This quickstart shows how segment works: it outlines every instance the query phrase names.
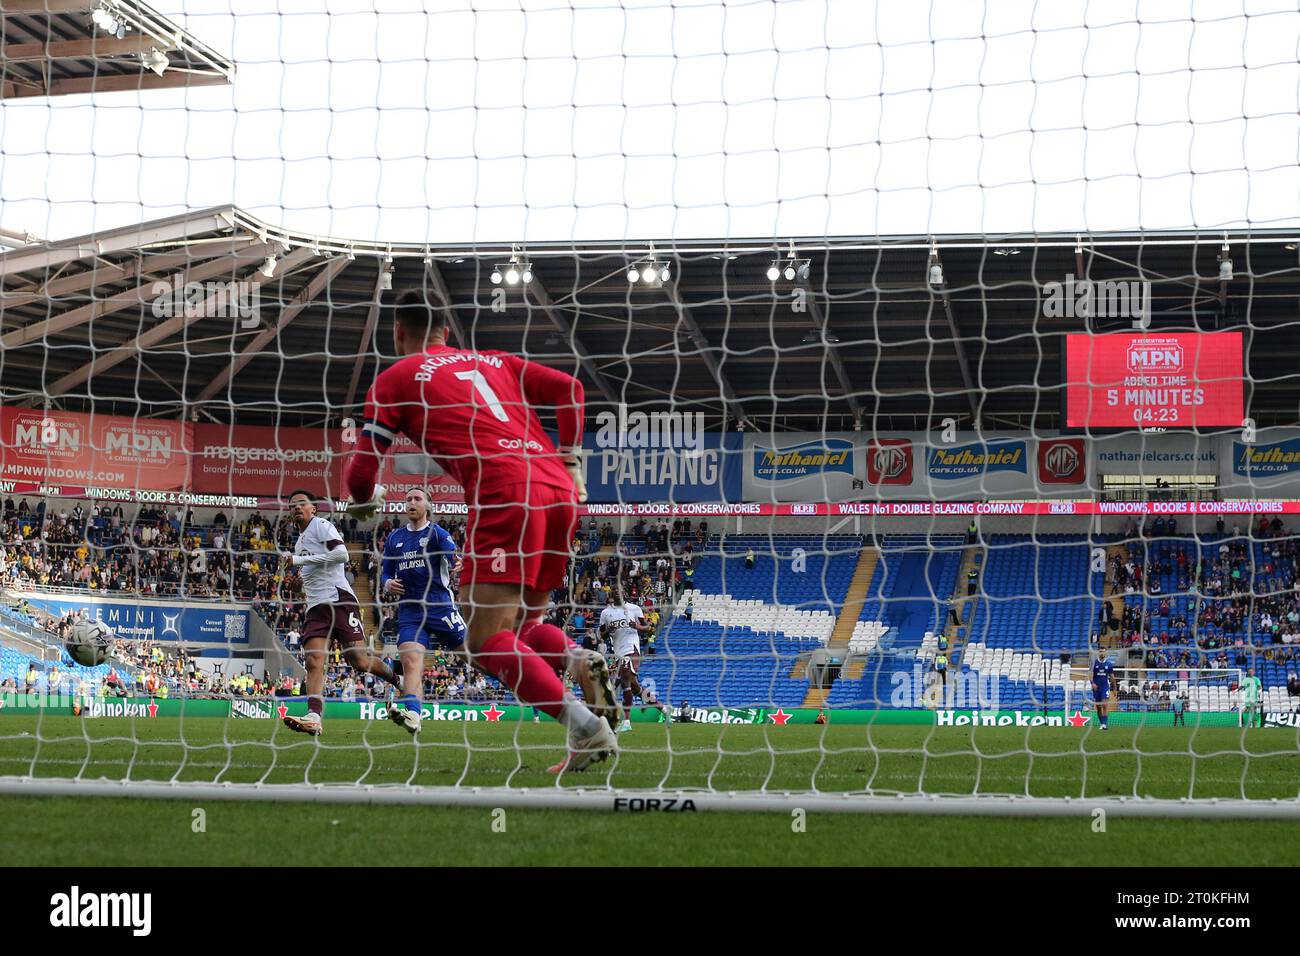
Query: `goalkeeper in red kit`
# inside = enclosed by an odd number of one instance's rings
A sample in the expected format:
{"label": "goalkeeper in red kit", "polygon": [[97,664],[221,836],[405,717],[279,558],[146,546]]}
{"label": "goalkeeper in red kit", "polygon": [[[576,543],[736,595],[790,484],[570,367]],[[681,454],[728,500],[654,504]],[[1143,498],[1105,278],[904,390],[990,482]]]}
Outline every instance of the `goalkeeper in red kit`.
{"label": "goalkeeper in red kit", "polygon": [[[503,352],[454,349],[446,345],[445,316],[414,289],[400,294],[394,308],[394,345],[400,361],[378,375],[366,398],[364,426],[344,472],[353,515],[365,520],[382,504],[384,489],[375,484],[381,459],[399,433],[408,436],[463,486],[469,508],[460,598],[468,620],[467,650],[475,667],[495,677],[521,701],[556,718],[569,731],[569,755],[550,771],[580,770],[618,749],[612,730],[620,715],[604,657],[575,647],[558,627],[541,622],[552,590],[564,584],[579,500],[586,501],[580,456],[585,396],[582,383],[568,375]],[[555,407],[561,449],[551,443],[534,408]],[[566,691],[560,675],[567,670],[582,687],[589,707]]]}

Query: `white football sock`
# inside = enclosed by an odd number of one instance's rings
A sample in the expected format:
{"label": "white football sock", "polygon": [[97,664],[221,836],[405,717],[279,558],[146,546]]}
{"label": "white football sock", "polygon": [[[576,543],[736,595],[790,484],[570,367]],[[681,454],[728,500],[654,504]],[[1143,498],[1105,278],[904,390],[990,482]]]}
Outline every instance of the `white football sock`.
{"label": "white football sock", "polygon": [[598,730],[600,721],[584,704],[576,699],[571,692],[566,691],[561,704],[561,712],[559,716],[559,722],[571,733],[590,736]]}

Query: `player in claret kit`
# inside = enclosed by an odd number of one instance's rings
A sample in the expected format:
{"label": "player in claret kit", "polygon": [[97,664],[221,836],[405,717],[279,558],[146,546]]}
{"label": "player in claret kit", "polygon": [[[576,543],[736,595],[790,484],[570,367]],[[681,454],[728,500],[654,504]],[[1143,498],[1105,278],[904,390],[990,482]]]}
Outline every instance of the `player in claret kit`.
{"label": "player in claret kit", "polygon": [[[375,485],[381,458],[398,434],[406,434],[464,487],[469,509],[460,600],[468,613],[467,647],[474,666],[496,678],[522,701],[557,719],[569,731],[569,754],[551,771],[578,770],[617,751],[617,742],[604,717],[618,712],[606,662],[599,654],[575,648],[559,628],[542,622],[552,589],[565,585],[569,549],[577,522],[577,504],[586,498],[581,468],[584,391],[580,382],[568,375],[502,352],[448,348],[444,313],[429,306],[420,292],[412,289],[400,295],[394,309],[394,344],[400,360],[377,377],[366,398],[365,425],[344,471],[354,517],[369,518],[382,503],[383,487]],[[555,407],[561,448],[557,453],[534,410],[538,406]],[[582,687],[588,707],[566,691],[560,677],[567,668]]]}
{"label": "player in claret kit", "polygon": [[399,683],[391,668],[367,647],[361,621],[359,604],[346,579],[345,570],[348,554],[342,538],[333,524],[316,514],[315,496],[298,490],[290,496],[289,503],[292,519],[300,532],[293,552],[282,552],[281,557],[299,569],[307,608],[300,638],[305,660],[308,713],[303,717],[286,715],[283,722],[293,730],[319,736],[322,730],[323,700],[326,657],[331,640],[339,643],[349,665],[359,672],[372,674],[398,688]]}
{"label": "player in claret kit", "polygon": [[1114,685],[1114,663],[1107,659],[1107,651],[1102,648],[1092,666],[1091,679],[1094,700],[1097,712],[1100,729],[1104,730],[1108,729],[1108,708],[1111,689]]}
{"label": "player in claret kit", "polygon": [[643,688],[638,677],[641,635],[648,630],[641,608],[635,603],[626,600],[617,585],[600,617],[600,626],[613,643],[616,676],[623,689],[624,720],[616,726],[616,733],[625,733],[633,728],[626,714],[630,715],[634,696],[640,696],[646,705],[659,708],[664,714],[667,721],[671,723],[671,711],[667,706],[657,702],[652,694]]}
{"label": "player in claret kit", "polygon": [[456,567],[456,544],[447,530],[429,520],[429,502],[424,490],[413,489],[405,497],[407,524],[390,532],[385,542],[380,579],[381,592],[385,598],[397,601],[398,648],[402,662],[404,694],[388,711],[389,717],[414,735],[420,731],[424,656],[435,644],[453,652],[462,649],[467,630],[451,591],[451,576]]}

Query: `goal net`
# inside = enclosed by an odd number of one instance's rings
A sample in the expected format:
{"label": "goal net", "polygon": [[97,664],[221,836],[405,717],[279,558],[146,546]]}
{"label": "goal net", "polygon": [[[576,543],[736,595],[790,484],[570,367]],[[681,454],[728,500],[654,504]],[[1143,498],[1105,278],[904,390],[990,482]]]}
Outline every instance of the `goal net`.
{"label": "goal net", "polygon": [[[1297,13],[1137,19],[1129,8],[825,2],[474,3],[452,12],[342,4],[294,15],[187,0],[170,17],[132,0],[5,4],[0,137],[0,788],[6,791],[631,808],[813,808],[891,812],[1295,814],[1300,608],[1300,425],[1295,377]],[[619,674],[618,751],[582,773],[550,774],[571,740],[554,701],[530,699],[512,670],[463,655],[449,635],[489,614],[463,581],[534,562],[540,615]],[[586,415],[569,442],[589,493],[570,535],[529,536],[542,455],[573,427],[570,407],[523,372],[514,383],[538,410],[538,429],[507,439],[485,426],[528,414],[491,387],[505,353],[580,380]],[[326,657],[320,738],[290,729],[314,712],[306,648],[314,633],[291,497],[305,490],[347,553],[340,572],[358,604],[342,613],[367,653]],[[427,385],[418,416],[369,389],[408,349],[394,334],[397,295],[415,290],[464,358],[428,360],[411,381]],[[450,596],[419,610],[430,645],[406,684],[404,599],[387,584],[413,557],[390,543],[422,534],[416,491],[452,545],[428,567]],[[349,516],[346,467],[378,440],[386,499],[374,517]],[[480,550],[470,532],[490,518],[459,482],[469,457],[515,510]],[[1100,647],[1119,661],[1109,734],[1097,733],[1087,672]],[[77,665],[67,649],[80,620],[102,620],[116,635],[102,663]],[[608,609],[643,621],[635,643],[600,620]],[[412,420],[437,442],[459,430],[473,449],[431,452]],[[1262,730],[1241,720],[1246,683],[1257,700]],[[558,678],[582,707],[584,679]],[[415,737],[389,717],[419,713]],[[511,483],[516,461],[539,470]]]}
{"label": "goal net", "polygon": [[[1115,682],[1105,706],[1118,726],[1147,723],[1181,727],[1189,718],[1195,723],[1241,726],[1248,701],[1242,690],[1243,671],[1239,669],[1183,670],[1154,668],[1124,668],[1115,670]],[[1071,681],[1066,699],[1065,712],[1096,710],[1096,704],[1087,679]],[[1263,701],[1256,701],[1256,717]]]}

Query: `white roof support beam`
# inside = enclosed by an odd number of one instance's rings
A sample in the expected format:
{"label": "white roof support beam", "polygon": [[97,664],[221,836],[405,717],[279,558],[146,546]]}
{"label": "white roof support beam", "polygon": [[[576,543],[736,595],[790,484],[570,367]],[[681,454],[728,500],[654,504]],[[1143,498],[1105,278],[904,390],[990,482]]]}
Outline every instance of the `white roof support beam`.
{"label": "white roof support beam", "polygon": [[837,347],[828,341],[829,332],[827,317],[813,291],[805,282],[803,286],[810,315],[818,332],[822,337],[828,357],[845,398],[856,421],[861,420],[862,414],[861,405],[853,389]]}
{"label": "white roof support beam", "polygon": [[589,351],[577,337],[572,326],[560,309],[556,306],[534,268],[533,281],[525,285],[525,302],[530,298],[546,314],[557,331],[571,343],[580,365],[592,379],[608,404],[617,407],[624,399],[617,393],[609,378],[600,368]]}
{"label": "white roof support beam", "polygon": [[354,406],[361,373],[366,360],[370,354],[367,350],[372,341],[377,325],[381,304],[382,286],[384,274],[381,269],[376,279],[371,301],[351,376],[346,400],[343,407],[348,410]]}
{"label": "white roof support beam", "polygon": [[[150,303],[155,297],[152,280],[146,280],[132,288],[32,324],[0,337],[0,348],[11,349],[43,341],[49,336],[75,327],[91,320]],[[246,249],[233,255],[225,255],[191,268],[186,274],[186,282],[202,282],[224,275],[230,275],[241,262],[253,254]]]}
{"label": "white roof support beam", "polygon": [[663,284],[663,290],[676,310],[681,324],[684,328],[688,337],[696,347],[696,353],[705,364],[718,387],[729,414],[739,422],[747,426],[751,424],[734,389],[725,375],[720,364],[713,353],[713,349],[690,310],[681,299],[675,280]]}
{"label": "white roof support beam", "polygon": [[430,286],[441,303],[447,315],[447,324],[449,328],[455,335],[459,346],[464,349],[468,349],[472,347],[453,304],[443,276],[436,263],[431,260],[427,264],[426,272]]}
{"label": "white roof support beam", "polygon": [[229,365],[224,369],[206,386],[195,400],[195,404],[209,401],[219,392],[257,355],[274,339],[309,305],[326,289],[329,284],[351,261],[345,256],[336,256],[328,261],[325,265],[281,311],[276,323],[255,336],[241,352],[233,356]]}
{"label": "white roof support beam", "polygon": [[199,236],[216,232],[230,232],[233,238],[238,235],[233,229],[234,212],[230,206],[174,217],[142,225],[136,225],[73,239],[46,243],[0,252],[0,277],[31,271],[56,268],[70,262],[114,253],[135,251],[144,246],[160,243],[181,243]]}
{"label": "white roof support beam", "polygon": [[0,291],[0,310],[14,309],[39,301],[72,295],[99,285],[126,281],[141,275],[161,273],[192,266],[217,256],[235,253],[257,241],[254,236],[231,239],[228,245],[213,245],[194,246],[183,252],[166,255],[140,256],[124,264],[99,263],[87,270],[40,284]]}
{"label": "white roof support beam", "polygon": [[[192,324],[202,319],[217,306],[219,295],[215,293],[196,306],[193,316],[180,315],[170,318],[111,350],[96,355],[90,363],[62,377],[47,388],[47,395],[59,396],[128,359],[134,358]],[[287,272],[313,257],[309,250],[299,248],[280,261],[280,269]],[[242,280],[258,287],[273,280],[262,275],[260,271],[255,270]],[[249,251],[248,258],[257,259],[266,253],[268,245],[260,245]]]}

